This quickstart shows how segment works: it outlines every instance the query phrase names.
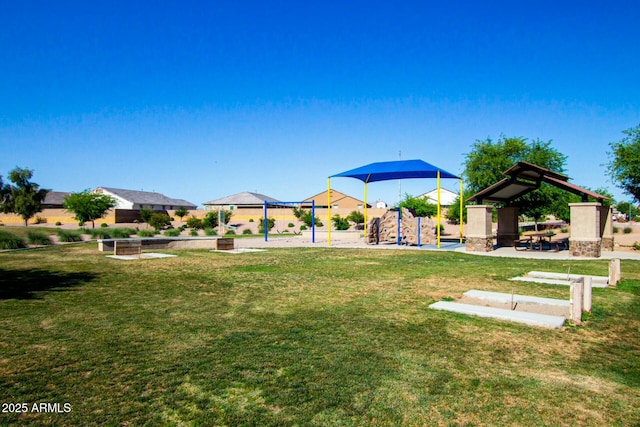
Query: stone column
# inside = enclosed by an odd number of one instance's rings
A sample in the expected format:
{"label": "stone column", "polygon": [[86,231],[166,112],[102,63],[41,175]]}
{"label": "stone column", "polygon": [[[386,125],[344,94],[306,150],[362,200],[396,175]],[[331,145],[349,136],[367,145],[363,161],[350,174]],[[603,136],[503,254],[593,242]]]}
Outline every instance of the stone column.
{"label": "stone column", "polygon": [[470,205],[466,207],[467,209],[467,223],[466,250],[472,252],[488,252],[493,251],[492,218],[492,206],[484,205]]}
{"label": "stone column", "polygon": [[514,240],[519,239],[518,216],[519,210],[517,207],[504,207],[498,209],[497,246],[511,247],[514,246]]}
{"label": "stone column", "polygon": [[600,209],[601,240],[601,246],[602,250],[607,251],[614,251],[614,245],[613,222],[613,211],[612,207],[606,206],[601,206]]}
{"label": "stone column", "polygon": [[570,203],[571,228],[570,239],[570,252],[572,256],[597,258],[601,256],[601,250],[600,203],[590,202],[584,203]]}

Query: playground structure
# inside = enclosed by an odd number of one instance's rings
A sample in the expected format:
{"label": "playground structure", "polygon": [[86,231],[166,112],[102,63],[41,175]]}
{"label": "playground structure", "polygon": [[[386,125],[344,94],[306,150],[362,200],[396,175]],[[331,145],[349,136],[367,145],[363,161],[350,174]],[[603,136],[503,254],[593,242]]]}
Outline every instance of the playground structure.
{"label": "playground structure", "polygon": [[424,244],[433,244],[437,243],[436,227],[435,223],[428,218],[415,217],[409,210],[402,208],[399,210],[389,210],[380,218],[374,217],[369,220],[365,237],[365,244],[393,243],[420,246]]}
{"label": "playground structure", "polygon": [[[460,183],[460,242],[462,243],[463,228],[462,224],[463,200],[463,182],[458,176],[418,159],[413,160],[406,160],[372,163],[355,169],[332,175],[327,180],[327,203],[328,239],[327,244],[331,246],[331,228],[330,224],[331,214],[331,177],[346,177],[358,179],[364,183],[364,202],[365,236],[369,236],[368,227],[369,223],[367,213],[367,185],[374,182],[390,180],[425,178],[437,180],[437,194],[436,235],[435,244],[440,248],[441,197],[441,178],[459,179]],[[401,244],[401,233],[397,233],[398,244]],[[416,232],[416,245],[421,234]],[[401,225],[398,219],[399,227],[401,232]]]}

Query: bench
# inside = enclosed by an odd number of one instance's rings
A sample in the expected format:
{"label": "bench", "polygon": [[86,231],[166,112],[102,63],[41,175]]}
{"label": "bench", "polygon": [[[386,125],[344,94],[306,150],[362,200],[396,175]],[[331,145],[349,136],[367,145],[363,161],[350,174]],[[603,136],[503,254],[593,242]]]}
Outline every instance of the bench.
{"label": "bench", "polygon": [[[515,250],[532,250],[533,248],[533,240],[532,236],[523,236],[523,238],[519,239],[517,239],[513,241]],[[521,244],[525,244],[525,246],[520,246]]]}
{"label": "bench", "polygon": [[141,240],[116,240],[114,243],[114,255],[141,255],[141,250],[142,244]]}
{"label": "bench", "polygon": [[565,238],[563,239],[550,240],[549,245],[550,249],[554,249],[555,252],[557,252],[564,249],[569,249],[569,243],[568,239]]}

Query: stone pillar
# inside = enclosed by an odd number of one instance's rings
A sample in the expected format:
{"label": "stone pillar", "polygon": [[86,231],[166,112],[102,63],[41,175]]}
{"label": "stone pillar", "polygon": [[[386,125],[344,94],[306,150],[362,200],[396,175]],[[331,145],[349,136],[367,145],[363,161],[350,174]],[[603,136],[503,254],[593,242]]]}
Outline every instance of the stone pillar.
{"label": "stone pillar", "polygon": [[613,211],[612,207],[608,206],[600,206],[601,244],[602,250],[607,251],[614,251],[614,245],[613,222]]}
{"label": "stone pillar", "polygon": [[516,207],[504,207],[497,210],[498,214],[497,243],[498,246],[510,247],[514,246],[514,240],[519,239],[518,217],[519,209]]}
{"label": "stone pillar", "polygon": [[492,206],[484,205],[470,205],[466,207],[467,209],[467,223],[466,250],[472,252],[488,252],[493,251],[492,218]]}
{"label": "stone pillar", "polygon": [[600,204],[593,202],[588,202],[584,203],[570,203],[571,228],[570,241],[570,254],[573,256],[597,258],[601,256]]}

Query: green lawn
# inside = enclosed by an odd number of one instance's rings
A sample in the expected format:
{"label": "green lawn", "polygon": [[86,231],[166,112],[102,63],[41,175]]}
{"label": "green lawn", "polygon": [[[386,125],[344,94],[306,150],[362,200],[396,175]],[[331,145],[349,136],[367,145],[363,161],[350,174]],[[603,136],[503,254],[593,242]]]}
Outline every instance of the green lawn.
{"label": "green lawn", "polygon": [[568,299],[568,287],[509,282],[507,278],[534,270],[607,275],[607,262],[512,260],[441,252],[313,248],[279,249],[236,255],[196,251],[175,251],[176,258],[124,262],[106,258],[93,243],[35,250],[0,253],[0,394],[2,403],[70,403],[71,413],[0,413],[0,425],[357,425],[567,425],[640,425],[640,262],[622,261],[623,281],[617,289],[594,289],[593,312],[582,325],[550,330],[429,310],[428,304],[473,288],[526,294]]}

